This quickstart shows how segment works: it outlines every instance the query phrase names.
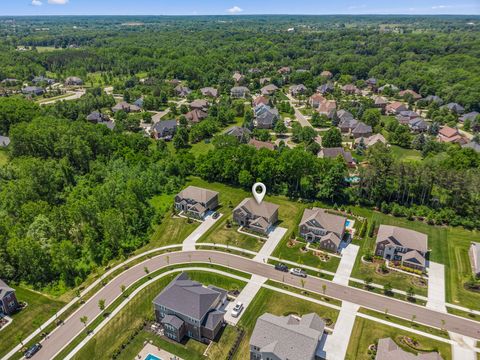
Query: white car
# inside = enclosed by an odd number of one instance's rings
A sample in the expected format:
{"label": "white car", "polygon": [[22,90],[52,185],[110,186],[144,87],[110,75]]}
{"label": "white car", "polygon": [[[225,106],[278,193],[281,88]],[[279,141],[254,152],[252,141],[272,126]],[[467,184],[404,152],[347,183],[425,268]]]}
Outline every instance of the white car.
{"label": "white car", "polygon": [[307,275],[305,271],[299,268],[292,268],[291,270],[290,268],[290,273],[293,275],[305,278],[307,277]]}
{"label": "white car", "polygon": [[239,316],[243,309],[243,303],[241,302],[237,302],[231,312],[232,317],[236,317],[235,318]]}

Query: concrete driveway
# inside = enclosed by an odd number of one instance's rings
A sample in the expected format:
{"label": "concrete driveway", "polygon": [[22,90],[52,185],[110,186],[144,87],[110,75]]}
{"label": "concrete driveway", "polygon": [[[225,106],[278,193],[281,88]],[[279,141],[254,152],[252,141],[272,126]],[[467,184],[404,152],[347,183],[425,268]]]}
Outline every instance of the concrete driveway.
{"label": "concrete driveway", "polygon": [[277,227],[268,235],[268,238],[263,246],[254,258],[255,261],[266,262],[287,231],[287,228]]}
{"label": "concrete driveway", "polygon": [[333,282],[347,286],[348,286],[349,281],[352,270],[359,250],[359,246],[350,244],[342,250],[342,257],[339,265],[334,277]]}
{"label": "concrete driveway", "polygon": [[445,272],[444,265],[430,261],[428,269],[428,296],[427,307],[431,309],[447,313],[445,302]]}
{"label": "concrete driveway", "polygon": [[[268,278],[257,275],[252,275],[251,279],[238,296],[235,301],[230,302],[225,309],[226,313],[224,317],[225,321],[232,325],[236,325],[247,309],[247,308],[258,292],[264,283],[265,283]],[[231,315],[231,311],[237,302],[242,302],[244,307],[242,311],[238,317],[234,317]]]}
{"label": "concrete driveway", "polygon": [[182,249],[185,251],[191,251],[195,250],[195,245],[198,240],[202,237],[204,233],[210,229],[223,215],[221,214],[217,219],[213,219],[212,215],[207,216],[205,220],[184,240]]}

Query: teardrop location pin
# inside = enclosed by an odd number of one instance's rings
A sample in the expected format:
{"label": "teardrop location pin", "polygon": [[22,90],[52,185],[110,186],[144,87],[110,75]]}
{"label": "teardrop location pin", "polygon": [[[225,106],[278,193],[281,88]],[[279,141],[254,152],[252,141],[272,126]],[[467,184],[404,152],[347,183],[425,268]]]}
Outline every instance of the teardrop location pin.
{"label": "teardrop location pin", "polygon": [[[252,192],[255,199],[258,204],[260,205],[266,193],[266,187],[263,183],[259,182],[257,183],[255,183],[252,187]],[[257,192],[257,188],[261,188],[261,192],[259,193]]]}

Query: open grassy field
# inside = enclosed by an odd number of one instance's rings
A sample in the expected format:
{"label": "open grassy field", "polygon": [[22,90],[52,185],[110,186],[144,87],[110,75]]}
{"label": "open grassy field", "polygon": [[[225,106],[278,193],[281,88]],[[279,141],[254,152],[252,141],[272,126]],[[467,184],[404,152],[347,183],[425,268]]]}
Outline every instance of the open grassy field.
{"label": "open grassy field", "polygon": [[413,149],[406,149],[395,145],[391,145],[390,149],[391,149],[392,153],[394,156],[396,158],[403,161],[421,161],[422,159],[421,152],[417,150]]}
{"label": "open grassy field", "polygon": [[[480,293],[476,293],[466,290],[463,285],[469,279],[471,272],[470,262],[468,258],[468,249],[472,241],[480,241],[480,233],[476,231],[471,231],[460,228],[433,226],[417,221],[410,221],[404,218],[398,218],[358,207],[352,207],[353,212],[368,219],[369,223],[375,221],[377,225],[383,224],[400,226],[418,231],[428,235],[428,244],[430,251],[430,260],[445,265],[446,279],[446,296],[448,302],[474,309],[480,309]],[[375,274],[373,267],[360,263],[360,257],[368,251],[374,251],[375,238],[359,241],[361,249],[352,273],[352,277],[364,278],[371,275],[373,280],[382,284],[389,282],[395,287],[406,290],[411,284],[412,276],[398,274],[385,276]],[[427,289],[416,287],[417,294],[425,294]]]}
{"label": "open grassy field", "polygon": [[29,306],[12,316],[14,322],[0,332],[0,358],[4,355],[22,339],[28,335],[40,325],[54,315],[60,309],[65,305],[65,302],[44,295],[19,286],[11,286],[15,288],[18,301],[26,302]]}
{"label": "open grassy field", "polygon": [[200,223],[193,220],[190,224],[187,219],[179,217],[173,217],[169,214],[166,214],[161,224],[156,227],[149,243],[136,252],[143,252],[150,249],[173,244],[181,244],[184,240]]}
{"label": "open grassy field", "polygon": [[[368,360],[372,359],[372,355],[367,353],[369,345],[376,343],[380,339],[388,337],[392,338],[396,343],[400,345],[398,339],[402,336],[408,336],[416,339],[423,348],[434,349],[440,353],[444,360],[452,359],[451,348],[449,344],[437,341],[401,330],[369,320],[357,317],[355,323],[350,339],[349,347],[347,351],[346,360]],[[416,352],[405,345],[401,345],[403,349],[414,353]]]}
{"label": "open grassy field", "polygon": [[[172,274],[164,277],[149,286],[134,298],[96,335],[86,345],[74,358],[79,360],[102,359],[110,359],[113,352],[127,342],[136,329],[140,327],[145,319],[150,319],[154,317],[152,302],[154,298],[177,274]],[[122,351],[120,359],[133,359],[143,347],[145,341],[152,340],[154,344],[168,351],[185,359],[202,359],[206,346],[194,340],[189,340],[184,344],[179,344],[165,340],[143,329]],[[235,288],[243,288],[243,282],[216,274],[198,271],[189,272],[190,278],[206,285],[211,284],[227,289]],[[222,343],[222,349],[215,349],[214,353],[218,354],[223,348],[229,349],[232,344]],[[233,337],[227,336],[224,341]]]}
{"label": "open grassy field", "polygon": [[245,311],[245,313],[240,320],[238,325],[242,327],[245,331],[245,335],[242,340],[234,359],[237,360],[249,360],[249,340],[255,326],[256,321],[263,313],[268,312],[275,315],[284,316],[290,314],[302,315],[313,312],[325,319],[329,319],[335,323],[338,316],[338,311],[312,302],[300,299],[284,294],[278,293],[272,290],[262,288],[257,294],[253,301]]}

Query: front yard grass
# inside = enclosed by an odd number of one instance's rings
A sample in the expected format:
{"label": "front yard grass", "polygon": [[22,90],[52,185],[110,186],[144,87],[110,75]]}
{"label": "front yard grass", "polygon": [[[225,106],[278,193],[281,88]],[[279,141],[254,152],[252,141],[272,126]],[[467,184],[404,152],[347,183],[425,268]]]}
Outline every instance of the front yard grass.
{"label": "front yard grass", "polygon": [[196,221],[189,222],[188,219],[181,217],[172,217],[170,213],[167,213],[162,221],[162,223],[156,227],[152,235],[149,243],[144,247],[136,251],[140,253],[151,249],[168,245],[178,244],[182,244],[186,237],[187,237],[201,224]]}
{"label": "front yard grass", "polygon": [[[202,359],[206,346],[194,340],[189,340],[184,344],[178,344],[160,337],[144,329],[126,345],[131,336],[142,324],[146,320],[154,320],[154,315],[152,302],[155,297],[178,273],[163,277],[142,291],[129,302],[107,325],[86,344],[74,358],[79,360],[102,359],[111,359],[114,352],[125,344],[120,359],[133,359],[141,350],[145,341],[152,340],[154,344],[168,351],[185,359]],[[245,284],[241,281],[236,280],[226,276],[200,271],[189,271],[190,279],[198,281],[205,285],[213,285],[221,287],[227,290],[235,288],[241,289]],[[228,349],[233,344],[222,344]]]}
{"label": "front yard grass", "polygon": [[245,334],[234,357],[235,360],[249,360],[249,341],[257,320],[261,315],[267,312],[280,316],[285,316],[291,314],[303,315],[309,313],[314,312],[322,318],[329,319],[334,323],[338,316],[338,311],[312,302],[294,297],[271,290],[262,288],[257,294],[249,306],[240,320],[238,325],[245,329]]}
{"label": "front yard grass", "polygon": [[51,317],[66,304],[66,302],[55,299],[34,291],[18,286],[11,286],[15,289],[18,301],[25,302],[29,305],[19,312],[11,316],[14,321],[0,332],[0,357],[2,357],[22,340]]}
{"label": "front yard grass", "polygon": [[415,351],[407,346],[400,343],[398,339],[402,336],[408,336],[418,341],[422,347],[434,349],[440,353],[444,360],[452,359],[451,348],[449,344],[434,340],[382,324],[362,318],[358,317],[357,316],[353,330],[350,336],[350,342],[347,351],[346,360],[368,360],[372,359],[372,355],[368,353],[368,347],[372,344],[377,343],[379,339],[390,337],[405,350],[415,353]]}

